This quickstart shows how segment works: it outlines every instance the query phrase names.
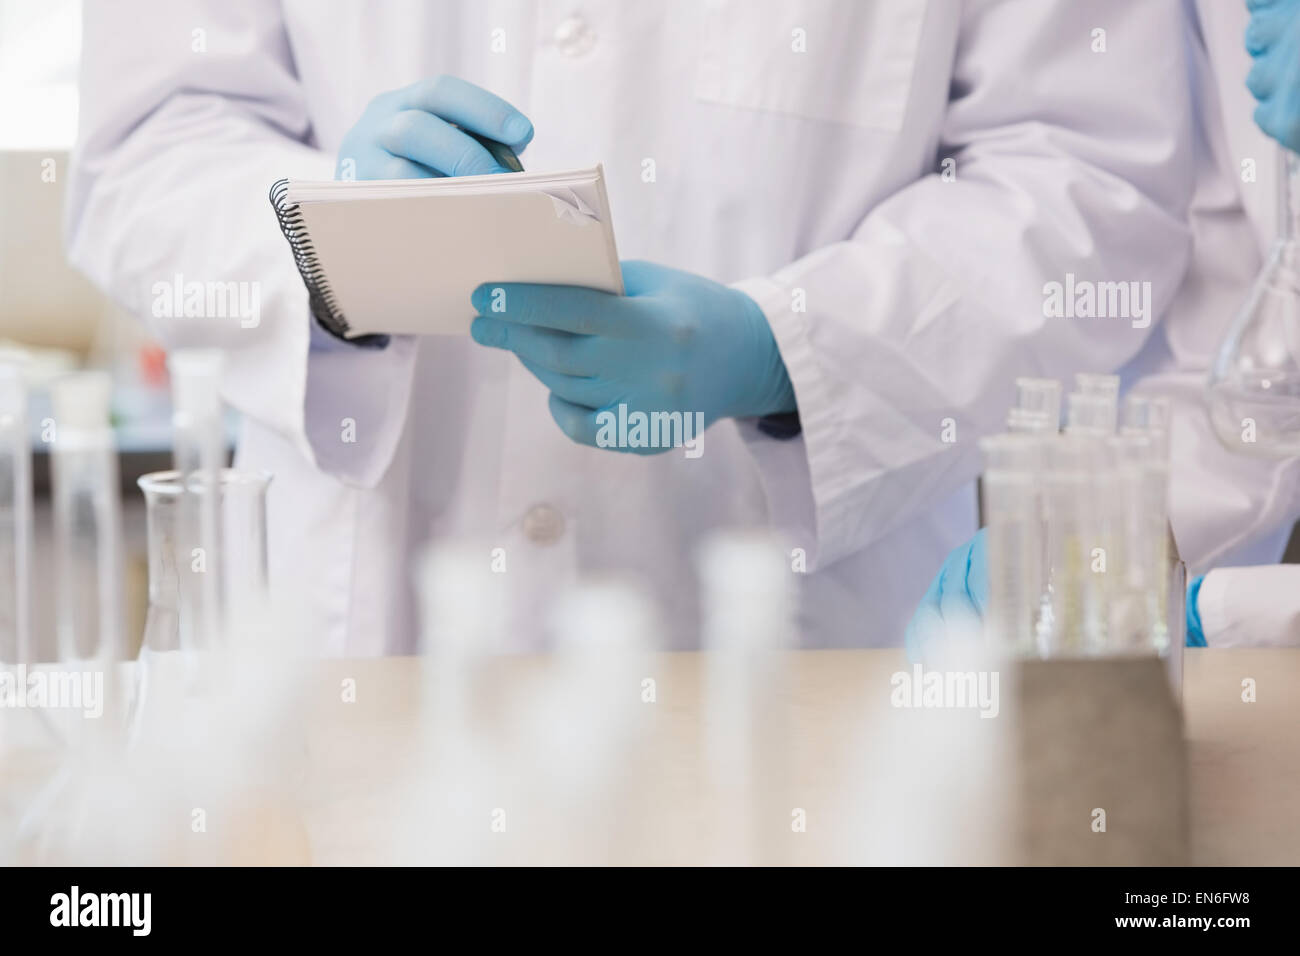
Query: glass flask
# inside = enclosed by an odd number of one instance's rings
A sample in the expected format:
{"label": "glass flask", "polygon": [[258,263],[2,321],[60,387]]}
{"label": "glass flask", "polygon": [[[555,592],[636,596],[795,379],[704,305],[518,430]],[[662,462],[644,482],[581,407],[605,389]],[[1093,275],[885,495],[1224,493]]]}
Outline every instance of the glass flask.
{"label": "glass flask", "polygon": [[[295,712],[299,698],[288,683],[267,683],[284,673],[260,639],[268,633],[265,499],[270,475],[225,469],[215,495],[196,485],[203,475],[168,471],[145,475],[137,481],[146,498],[149,571],[149,608],[124,745],[69,750],[54,776],[23,814],[16,840],[18,861],[45,865],[281,865],[310,863],[310,841],[294,796],[294,764],[284,754],[298,739],[285,715]],[[211,605],[188,600],[189,591],[207,586],[199,579],[210,570],[194,547],[199,536],[210,539],[191,518],[195,500],[214,499],[222,538],[221,632],[215,645],[182,649],[182,636],[200,629],[183,625],[186,615],[209,612]],[[191,818],[195,807],[203,807],[205,827],[195,831]]]}
{"label": "glass flask", "polygon": [[[218,610],[205,601],[185,601],[186,596],[207,586],[203,575],[211,573],[223,585],[219,599],[221,622],[233,630],[259,612],[266,596],[267,576],[265,499],[271,476],[267,473],[222,469],[217,504],[223,546],[219,552],[220,568],[209,568],[195,537],[201,532],[189,518],[186,487],[204,480],[196,473],[185,483],[179,471],[154,472],[137,480],[145,497],[148,544],[148,610],[142,647],[153,652],[177,650],[181,645],[183,607],[197,613]],[[190,633],[206,633],[206,624],[185,629]]]}
{"label": "glass flask", "polygon": [[1242,310],[1236,318],[1213,363],[1208,384],[1210,416],[1219,439],[1230,450],[1262,457],[1282,458],[1300,454],[1300,248],[1297,244],[1297,223],[1300,200],[1300,158],[1288,150],[1280,150],[1278,177],[1278,236]]}

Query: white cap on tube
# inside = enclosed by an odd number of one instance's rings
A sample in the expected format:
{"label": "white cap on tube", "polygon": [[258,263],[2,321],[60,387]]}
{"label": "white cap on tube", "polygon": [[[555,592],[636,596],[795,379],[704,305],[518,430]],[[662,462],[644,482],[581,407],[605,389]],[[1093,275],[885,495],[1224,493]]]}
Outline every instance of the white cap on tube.
{"label": "white cap on tube", "polygon": [[106,371],[82,371],[65,376],[52,383],[50,391],[56,427],[60,429],[100,429],[109,427],[112,386],[111,378]]}
{"label": "white cap on tube", "polygon": [[1169,426],[1171,407],[1168,398],[1131,394],[1125,398],[1123,421],[1124,427],[1148,431],[1166,431]]}
{"label": "white cap on tube", "polygon": [[1076,391],[1086,394],[1110,396],[1117,400],[1120,386],[1120,380],[1119,376],[1107,374],[1087,373],[1076,373],[1075,378]]}
{"label": "white cap on tube", "polygon": [[557,639],[557,647],[563,651],[596,652],[645,652],[653,645],[654,617],[652,604],[641,589],[626,581],[608,578],[584,581],[563,594],[552,613],[552,627]]}
{"label": "white cap on tube", "polygon": [[221,415],[220,385],[223,359],[222,353],[215,349],[195,348],[175,350],[168,355],[167,363],[171,379],[174,416],[179,419],[190,422],[211,420]]}
{"label": "white cap on tube", "polygon": [[1024,377],[1018,377],[1015,381],[1017,400],[1014,412],[1020,412],[1020,416],[1012,415],[1013,419],[1030,417],[1034,419],[1041,417],[1044,421],[1045,426],[1043,430],[1058,430],[1060,422],[1061,392],[1061,383],[1055,379]]}
{"label": "white cap on tube", "polygon": [[1068,396],[1067,433],[1090,436],[1107,437],[1115,433],[1118,410],[1114,396],[1098,393],[1073,392]]}
{"label": "white cap on tube", "polygon": [[793,638],[795,599],[794,576],[783,540],[772,532],[754,530],[718,532],[705,541],[697,557],[703,595],[703,617],[705,645],[708,650],[778,650],[789,645]]}
{"label": "white cap on tube", "polygon": [[491,548],[485,543],[463,538],[438,542],[426,549],[417,564],[416,579],[421,602],[422,626],[421,652],[443,655],[474,657],[488,656],[501,652],[509,592],[503,579],[507,576],[493,572],[491,565]]}
{"label": "white cap on tube", "polygon": [[0,427],[10,426],[13,422],[25,418],[27,403],[27,392],[24,371],[20,365],[0,360]]}

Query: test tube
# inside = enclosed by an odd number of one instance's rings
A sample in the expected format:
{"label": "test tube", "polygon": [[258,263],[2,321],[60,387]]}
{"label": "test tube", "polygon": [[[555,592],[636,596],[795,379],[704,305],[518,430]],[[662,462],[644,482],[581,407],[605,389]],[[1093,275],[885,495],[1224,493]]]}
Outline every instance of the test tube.
{"label": "test tube", "polygon": [[1157,605],[1153,599],[1156,591],[1164,591],[1165,574],[1157,568],[1156,554],[1157,542],[1164,542],[1163,521],[1157,530],[1149,512],[1148,480],[1152,441],[1148,436],[1130,430],[1107,441],[1114,452],[1118,505],[1116,510],[1118,529],[1112,563],[1108,596],[1108,615],[1109,652],[1124,653],[1150,650],[1155,632]]}
{"label": "test tube", "polygon": [[719,814],[714,829],[723,863],[753,862],[772,846],[761,823],[778,793],[784,758],[784,725],[780,720],[783,704],[781,653],[793,644],[795,603],[794,575],[781,540],[769,533],[757,530],[720,532],[707,540],[697,556],[702,590],[702,642],[706,652],[706,687],[705,740]]}
{"label": "test tube", "polygon": [[1113,398],[1104,394],[1077,392],[1071,392],[1067,399],[1067,415],[1066,434],[1082,437],[1105,438],[1114,434],[1116,429],[1117,409]]}
{"label": "test tube", "polygon": [[1014,432],[1054,433],[1060,429],[1061,384],[1054,379],[1023,377],[1015,379],[1017,402],[1008,414],[1008,430]]}
{"label": "test tube", "polygon": [[[556,649],[544,704],[532,718],[538,732],[529,749],[543,758],[565,836],[565,857],[580,862],[607,862],[635,843],[639,829],[629,818],[626,808],[642,796],[632,784],[637,767],[637,731],[645,711],[642,683],[649,671],[655,614],[650,598],[634,582],[608,577],[584,580],[561,595],[550,617]],[[584,793],[581,804],[572,801],[572,793]]]}
{"label": "test tube", "polygon": [[1151,606],[1152,648],[1162,655],[1169,649],[1169,591],[1166,580],[1171,571],[1169,560],[1168,500],[1171,412],[1171,405],[1168,399],[1131,395],[1126,400],[1124,434],[1143,436],[1148,441],[1142,467],[1142,514],[1145,540],[1149,542],[1147,557],[1150,592],[1148,599]]}
{"label": "test tube", "polygon": [[52,483],[55,551],[59,600],[57,619],[58,648],[60,660],[88,660],[96,656],[111,660],[120,659],[124,653],[122,615],[122,545],[118,466],[110,413],[111,380],[105,372],[80,372],[56,381],[51,389],[55,426],[52,454]]}
{"label": "test tube", "polygon": [[[420,603],[422,670],[420,710],[426,775],[422,786],[452,812],[427,830],[428,852],[455,863],[483,862],[488,847],[466,821],[488,794],[495,792],[494,780],[502,743],[487,677],[493,658],[502,653],[508,610],[507,574],[493,572],[492,550],[487,542],[470,539],[454,539],[438,542],[423,552],[416,569],[416,584]],[[416,811],[425,827],[427,800]]]}
{"label": "test tube", "polygon": [[1039,651],[1050,657],[1077,657],[1096,652],[1104,642],[1104,571],[1105,563],[1108,559],[1104,522],[1097,506],[1101,495],[1094,476],[1105,467],[1101,442],[1068,433],[1047,446],[1044,487],[1044,509],[1049,530],[1049,546],[1051,577],[1051,633]]}
{"label": "test tube", "polygon": [[1171,422],[1171,406],[1168,399],[1137,394],[1131,394],[1126,397],[1123,408],[1122,430],[1132,431],[1149,436],[1153,443],[1153,450],[1160,454],[1168,451],[1169,433]]}
{"label": "test tube", "polygon": [[988,436],[979,442],[985,465],[981,489],[984,516],[990,593],[986,616],[985,634],[992,645],[1001,652],[1014,657],[1033,657],[1046,586],[1045,573],[1044,518],[1040,496],[1042,456],[1048,441],[1025,433]]}
{"label": "test tube", "polygon": [[[1116,429],[1118,417],[1120,380],[1116,375],[1089,373],[1077,373],[1075,377],[1075,392],[1084,395],[1093,396],[1105,400],[1105,404],[1099,403],[1090,403],[1090,408],[1095,409],[1096,419],[1089,423],[1100,428],[1104,428],[1107,434],[1113,434]],[[1109,415],[1101,415],[1102,408],[1109,409]]]}
{"label": "test tube", "polygon": [[191,545],[181,550],[182,560],[178,565],[180,602],[180,647],[189,650],[216,647],[223,627],[226,600],[221,516],[221,474],[224,463],[224,438],[219,390],[222,364],[221,352],[211,349],[179,349],[168,356],[173,402],[173,460],[180,478],[181,494],[177,510],[178,539]]}
{"label": "test tube", "polygon": [[437,543],[425,551],[417,567],[417,588],[420,602],[421,646],[425,669],[423,703],[424,718],[437,747],[442,747],[454,762],[472,758],[475,747],[471,739],[476,731],[474,715],[478,690],[486,664],[504,652],[509,593],[505,574],[493,572],[490,545],[473,539],[457,539]]}
{"label": "test tube", "polygon": [[502,575],[492,570],[492,550],[485,541],[454,540],[436,543],[424,552],[417,569],[417,584],[421,605],[421,652],[428,657],[444,657],[457,660],[491,656],[502,652],[507,608],[503,599]]}
{"label": "test tube", "polygon": [[15,363],[0,363],[0,663],[31,663],[34,659],[30,617],[33,502],[32,497],[31,450],[27,418],[27,393],[22,368]]}
{"label": "test tube", "polygon": [[614,579],[598,579],[584,582],[562,596],[553,614],[552,628],[557,638],[556,646],[561,655],[583,656],[594,655],[607,659],[620,656],[639,657],[650,649],[653,631],[651,603],[644,593],[630,582]]}

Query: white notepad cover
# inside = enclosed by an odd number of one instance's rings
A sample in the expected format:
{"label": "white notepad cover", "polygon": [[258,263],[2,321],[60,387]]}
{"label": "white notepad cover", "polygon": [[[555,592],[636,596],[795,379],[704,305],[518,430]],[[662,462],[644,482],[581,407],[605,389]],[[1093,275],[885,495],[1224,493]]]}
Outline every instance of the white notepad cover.
{"label": "white notepad cover", "polygon": [[403,334],[465,334],[473,317],[470,295],[479,284],[491,282],[530,282],[584,286],[621,295],[623,288],[602,170],[597,168],[549,174],[521,173],[424,180],[288,183],[286,199],[297,207],[334,305],[346,321],[349,337],[372,333]]}

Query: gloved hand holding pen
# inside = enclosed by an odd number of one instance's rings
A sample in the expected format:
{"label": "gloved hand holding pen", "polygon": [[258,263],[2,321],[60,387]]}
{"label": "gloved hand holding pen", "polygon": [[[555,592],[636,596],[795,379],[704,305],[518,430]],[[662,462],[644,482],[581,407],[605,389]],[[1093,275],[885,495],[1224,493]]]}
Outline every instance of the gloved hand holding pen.
{"label": "gloved hand holding pen", "polygon": [[509,172],[470,132],[505,145],[520,153],[533,137],[533,123],[509,103],[476,85],[452,76],[437,76],[376,96],[341,142],[336,167],[335,179],[402,179],[464,176]]}

